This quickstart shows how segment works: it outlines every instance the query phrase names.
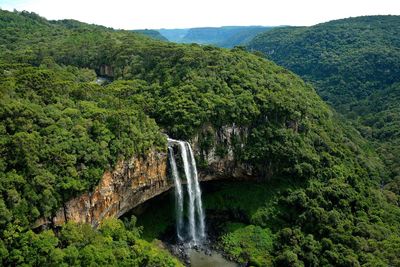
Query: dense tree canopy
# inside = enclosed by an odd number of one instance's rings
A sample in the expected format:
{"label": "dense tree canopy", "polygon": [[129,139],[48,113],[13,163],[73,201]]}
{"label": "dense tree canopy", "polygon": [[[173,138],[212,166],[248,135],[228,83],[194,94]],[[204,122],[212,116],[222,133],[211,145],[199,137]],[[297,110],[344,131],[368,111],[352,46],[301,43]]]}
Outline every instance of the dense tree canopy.
{"label": "dense tree canopy", "polygon": [[341,111],[351,111],[353,106],[360,100],[364,99],[376,91],[382,90],[400,79],[399,71],[400,67],[399,63],[400,53],[398,49],[400,45],[399,29],[400,21],[400,16],[365,16],[328,22],[309,27],[286,27],[274,29],[256,36],[248,45],[249,49],[263,52],[266,56],[281,65],[286,67],[315,84],[317,90],[324,100],[332,103],[334,107]]}
{"label": "dense tree canopy", "polygon": [[288,68],[300,75],[307,80],[312,82],[323,99],[330,103],[340,112],[344,114],[354,122],[364,136],[374,142],[379,153],[387,165],[392,177],[400,178],[400,163],[397,156],[400,148],[398,132],[400,132],[398,116],[399,102],[399,94],[398,85],[400,81],[400,16],[367,16],[333,21],[309,27],[289,27],[277,29],[261,34],[252,40],[248,46],[250,50],[260,51],[279,64]]}
{"label": "dense tree canopy", "polygon": [[[121,265],[174,266],[174,259],[141,240],[133,223],[115,220],[107,221],[96,231],[84,225],[66,224],[60,232],[46,231],[36,234],[29,229],[38,218],[52,216],[63,203],[73,196],[95,187],[104,170],[114,166],[118,159],[136,154],[144,154],[151,148],[165,150],[165,133],[175,138],[190,139],[198,136],[203,150],[212,145],[204,129],[217,130],[222,126],[234,124],[249,130],[235,145],[235,159],[252,165],[264,183],[282,176],[300,186],[279,191],[276,197],[278,205],[272,214],[261,210],[257,221],[249,221],[253,226],[237,225],[223,239],[223,247],[239,260],[248,260],[247,250],[253,251],[254,264],[312,265],[317,263],[337,265],[386,263],[395,265],[398,261],[396,249],[384,248],[398,245],[399,223],[393,219],[398,213],[397,196],[376,186],[386,177],[381,163],[364,139],[350,126],[341,120],[318,96],[312,87],[287,70],[240,48],[229,50],[197,45],[181,45],[149,39],[141,34],[110,29],[69,20],[48,21],[33,13],[0,11],[0,115],[1,119],[0,132],[0,254],[4,265],[55,265],[63,263],[68,265],[113,264],[121,258]],[[238,248],[234,242],[239,239],[252,238],[262,236],[260,245],[251,239],[247,247]],[[103,85],[95,84],[96,74],[108,75],[109,81]],[[278,227],[270,227],[268,218],[282,220]],[[266,250],[274,259],[261,256]],[[47,263],[42,255],[52,255]],[[91,237],[82,242],[82,234]],[[267,195],[260,195],[264,202],[268,200]],[[391,224],[390,232],[382,229]]]}
{"label": "dense tree canopy", "polygon": [[273,27],[255,26],[224,26],[220,27],[202,27],[196,28],[174,29],[159,29],[158,31],[170,41],[178,43],[193,43],[210,45],[214,45],[219,47],[232,48],[239,45],[244,45],[259,33],[266,31],[271,29]]}
{"label": "dense tree canopy", "polygon": [[164,41],[168,41],[168,39],[162,35],[156,30],[150,30],[146,29],[144,30],[133,30],[133,32],[140,33],[147,36],[152,38],[153,39]]}

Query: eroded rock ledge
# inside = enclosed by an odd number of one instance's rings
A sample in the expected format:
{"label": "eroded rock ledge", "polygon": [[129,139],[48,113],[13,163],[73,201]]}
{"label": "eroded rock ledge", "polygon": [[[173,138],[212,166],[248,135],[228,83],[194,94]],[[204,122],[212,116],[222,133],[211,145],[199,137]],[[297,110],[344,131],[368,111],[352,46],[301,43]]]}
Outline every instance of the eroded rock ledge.
{"label": "eroded rock ledge", "polygon": [[[72,199],[65,203],[52,219],[42,219],[36,222],[36,227],[49,223],[55,226],[59,226],[69,221],[84,223],[89,223],[95,227],[99,225],[103,219],[110,217],[119,217],[133,208],[173,187],[173,180],[168,178],[167,171],[167,153],[152,150],[144,157],[133,157],[128,160],[123,160],[118,163],[113,171],[106,171],[99,183],[93,191]],[[200,134],[212,132],[210,136],[214,141],[212,145],[207,149],[200,148],[198,135],[191,142],[197,158],[206,163],[200,170],[199,177],[201,181],[226,179],[233,180],[244,180],[257,179],[252,166],[237,162],[235,158],[234,147],[232,142],[233,138],[243,141],[247,134],[247,129],[237,127],[233,125],[222,127],[216,131],[209,126],[204,127]],[[225,147],[226,153],[222,156],[216,152],[216,148],[221,145]]]}
{"label": "eroded rock ledge", "polygon": [[99,184],[92,192],[86,193],[65,203],[63,208],[58,211],[52,221],[53,225],[61,225],[68,221],[73,221],[83,223],[89,223],[96,227],[103,219],[110,217],[119,217],[134,207],[171,188],[172,184],[167,177],[167,154],[153,150],[148,153],[145,158],[132,157],[128,160],[120,161],[112,172],[106,170]]}

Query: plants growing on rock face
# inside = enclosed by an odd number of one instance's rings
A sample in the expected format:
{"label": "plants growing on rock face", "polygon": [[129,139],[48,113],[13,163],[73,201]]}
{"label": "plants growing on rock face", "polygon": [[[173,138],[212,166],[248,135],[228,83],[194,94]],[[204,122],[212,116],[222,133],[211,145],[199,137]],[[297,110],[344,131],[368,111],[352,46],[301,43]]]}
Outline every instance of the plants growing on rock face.
{"label": "plants growing on rock face", "polygon": [[[95,186],[107,168],[112,168],[120,156],[130,156],[135,153],[142,153],[154,146],[163,147],[163,139],[155,122],[147,117],[140,109],[129,103],[119,106],[121,100],[113,96],[114,92],[93,84],[73,81],[76,77],[60,66],[58,70],[49,70],[38,67],[2,64],[0,86],[2,93],[0,115],[2,119],[2,175],[0,191],[2,192],[7,209],[12,209],[15,217],[5,217],[3,226],[16,220],[27,226],[41,216],[51,216],[60,203],[81,192],[89,190]],[[108,102],[96,101],[100,95]],[[63,76],[65,71],[70,76]]]}
{"label": "plants growing on rock face", "polygon": [[[247,192],[241,187],[234,193],[242,197],[243,202],[216,197],[208,206],[220,209],[235,207],[249,215],[246,224],[226,232],[221,241],[225,249],[239,260],[262,266],[270,264],[302,265],[325,264],[337,265],[382,263],[397,265],[399,224],[395,219],[399,211],[396,197],[387,190],[397,187],[393,183],[385,192],[375,186],[385,177],[380,162],[364,140],[323,103],[310,86],[288,71],[241,49],[226,50],[208,46],[182,45],[155,41],[138,34],[70,21],[48,21],[32,13],[0,11],[0,145],[0,256],[3,264],[60,265],[113,265],[118,262],[128,265],[173,266],[176,261],[139,238],[139,228],[125,226],[118,220],[105,221],[100,229],[94,230],[87,225],[68,224],[57,234],[49,230],[36,234],[29,229],[37,219],[44,216],[51,217],[60,206],[71,197],[95,187],[105,169],[112,168],[119,158],[144,153],[151,148],[165,149],[164,131],[176,138],[190,139],[207,127],[211,129],[209,133],[200,135],[199,144],[204,151],[218,145],[210,139],[222,126],[231,125],[248,129],[244,139],[233,140],[236,162],[251,164],[266,184],[276,177],[286,177],[290,184],[274,190],[272,199],[265,191]],[[112,69],[114,81],[102,86],[93,83],[94,71],[105,65]],[[217,150],[221,156],[226,154],[226,145]],[[243,203],[254,203],[249,208]],[[390,231],[383,229],[390,225]]]}

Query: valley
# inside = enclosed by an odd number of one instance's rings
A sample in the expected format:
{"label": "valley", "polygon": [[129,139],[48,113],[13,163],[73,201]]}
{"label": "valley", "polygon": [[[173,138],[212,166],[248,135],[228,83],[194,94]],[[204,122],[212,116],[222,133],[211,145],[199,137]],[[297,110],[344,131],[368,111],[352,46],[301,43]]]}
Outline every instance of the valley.
{"label": "valley", "polygon": [[33,12],[0,10],[0,263],[4,266],[262,266],[400,266],[400,227],[398,141],[399,16],[377,16],[352,18],[324,23],[309,27],[219,27],[163,31],[145,30],[141,31],[119,30],[72,20],[48,20]]}

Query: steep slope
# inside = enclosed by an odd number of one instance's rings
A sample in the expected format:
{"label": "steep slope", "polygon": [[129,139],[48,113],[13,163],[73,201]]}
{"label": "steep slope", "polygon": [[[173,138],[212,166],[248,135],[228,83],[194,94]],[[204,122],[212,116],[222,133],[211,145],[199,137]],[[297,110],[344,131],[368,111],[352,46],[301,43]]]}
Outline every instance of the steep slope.
{"label": "steep slope", "polygon": [[181,38],[182,40],[189,30],[189,28],[184,28],[182,29],[157,29],[158,32],[163,36],[169,40],[169,41],[179,43]]}
{"label": "steep slope", "polygon": [[193,43],[214,45],[219,47],[232,48],[239,45],[244,45],[259,33],[266,31],[271,29],[273,27],[255,26],[224,26],[222,27],[208,27],[200,28],[178,29],[163,29],[159,30],[161,34],[165,36],[168,40],[179,43]]}
{"label": "steep slope", "polygon": [[394,133],[399,131],[395,118],[388,118],[388,114],[394,114],[398,106],[387,94],[391,95],[395,100],[398,95],[395,84],[400,82],[400,16],[371,16],[339,20],[308,27],[290,27],[273,30],[260,35],[253,39],[247,47],[251,50],[260,51],[279,64],[288,68],[314,84],[321,97],[333,105],[336,109],[355,121],[363,134],[371,140],[377,142],[378,149],[392,172],[393,177],[400,175],[399,169],[400,165],[395,155],[398,150],[398,135]]}
{"label": "steep slope", "polygon": [[[382,167],[363,139],[349,126],[342,122],[318,96],[312,87],[287,70],[239,48],[230,50],[198,45],[181,45],[157,41],[138,34],[70,21],[51,22],[32,13],[0,11],[0,62],[1,121],[0,196],[0,255],[3,265],[95,265],[174,266],[174,259],[140,239],[133,220],[124,224],[116,220],[102,222],[98,231],[84,225],[66,224],[57,236],[51,230],[35,234],[29,228],[39,217],[52,215],[71,197],[91,190],[99,181],[104,171],[114,168],[118,160],[135,155],[146,157],[151,149],[166,151],[164,132],[172,137],[195,141],[199,168],[206,171],[210,161],[209,153],[221,158],[228,155],[236,165],[246,164],[263,183],[282,180],[297,184],[297,188],[285,187],[276,192],[276,202],[271,210],[260,206],[259,219],[253,224],[274,236],[274,246],[258,247],[257,255],[272,255],[274,264],[338,265],[377,264],[397,265],[398,261],[399,233],[397,198],[389,191],[377,188],[382,176]],[[94,83],[95,73],[105,72],[115,80],[103,86]],[[215,136],[220,136],[225,128],[234,134],[218,143]],[[254,227],[241,227],[241,236],[254,232]],[[245,246],[241,258],[247,261],[252,258]],[[271,220],[281,221],[276,228],[268,227]],[[261,203],[269,198],[261,195]],[[261,267],[263,262],[254,262]]]}
{"label": "steep slope", "polygon": [[140,33],[154,39],[162,41],[168,41],[168,39],[162,35],[157,31],[155,30],[150,30],[147,29],[143,30],[133,30],[133,32]]}

